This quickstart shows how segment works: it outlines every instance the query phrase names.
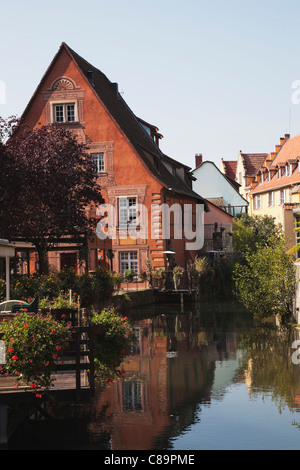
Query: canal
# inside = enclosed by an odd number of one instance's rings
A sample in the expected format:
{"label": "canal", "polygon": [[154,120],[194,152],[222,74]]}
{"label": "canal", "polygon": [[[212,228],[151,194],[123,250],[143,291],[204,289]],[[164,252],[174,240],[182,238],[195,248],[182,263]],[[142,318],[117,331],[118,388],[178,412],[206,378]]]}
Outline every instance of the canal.
{"label": "canal", "polygon": [[126,357],[122,366],[125,378],[112,384],[97,385],[95,397],[87,404],[52,404],[50,412],[53,418],[49,421],[33,419],[21,426],[9,442],[9,449],[15,449],[150,450],[300,450],[300,367],[294,341],[300,337],[297,331],[277,330],[273,323],[263,325],[254,325],[249,315],[238,305],[232,302],[222,303],[216,301],[184,306],[183,312],[177,304],[162,304],[152,309],[146,308],[126,313],[130,320],[136,336],[136,343],[132,353]]}

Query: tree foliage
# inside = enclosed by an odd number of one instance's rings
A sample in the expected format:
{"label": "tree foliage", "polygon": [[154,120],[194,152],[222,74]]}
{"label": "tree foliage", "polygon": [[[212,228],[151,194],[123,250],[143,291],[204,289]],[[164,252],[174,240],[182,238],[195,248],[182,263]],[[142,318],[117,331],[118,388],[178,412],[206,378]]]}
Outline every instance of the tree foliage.
{"label": "tree foliage", "polygon": [[86,151],[86,146],[78,142],[76,135],[62,126],[47,125],[31,130],[24,127],[19,123],[16,128],[16,120],[5,121],[0,119],[0,166],[1,170],[0,193],[0,219],[1,235],[10,239],[20,237],[34,245],[39,255],[40,272],[47,271],[46,254],[49,247],[58,242],[62,237],[83,236],[93,236],[97,220],[89,214],[90,204],[100,205],[103,201],[91,158]]}
{"label": "tree foliage", "polygon": [[270,245],[275,240],[282,238],[282,230],[281,226],[275,223],[275,218],[267,215],[261,216],[251,216],[248,214],[243,214],[234,220],[233,229],[233,250],[238,253],[242,254],[250,250],[253,252],[262,247]]}
{"label": "tree foliage", "polygon": [[238,298],[249,311],[253,312],[255,318],[259,319],[273,315],[280,315],[283,320],[292,315],[294,292],[295,294],[295,273],[293,261],[291,257],[286,251],[286,245],[283,237],[280,238],[274,237],[269,239],[269,243],[262,246],[256,245],[256,250],[244,252],[245,259],[235,265],[233,276]]}

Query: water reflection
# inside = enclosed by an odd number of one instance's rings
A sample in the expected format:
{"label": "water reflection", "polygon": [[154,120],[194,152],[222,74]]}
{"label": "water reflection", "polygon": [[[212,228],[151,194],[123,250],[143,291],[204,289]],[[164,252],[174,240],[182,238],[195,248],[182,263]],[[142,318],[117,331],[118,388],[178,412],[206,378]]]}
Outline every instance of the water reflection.
{"label": "water reflection", "polygon": [[292,330],[278,331],[273,324],[261,326],[255,325],[239,305],[229,303],[214,303],[186,306],[184,314],[173,305],[161,305],[152,311],[125,312],[133,326],[137,341],[131,355],[127,356],[122,366],[125,371],[124,380],[110,385],[98,385],[95,396],[90,403],[70,404],[58,404],[48,411],[53,419],[30,422],[30,430],[20,427],[9,444],[11,449],[70,449],[152,450],[173,449],[177,450],[218,449],[300,449],[300,366],[292,362],[292,342],[300,337],[298,332]]}
{"label": "water reflection", "polygon": [[[201,410],[223,399],[229,388],[234,384],[245,384],[249,400],[266,396],[276,404],[276,409],[279,414],[287,407],[293,411],[298,411],[300,404],[300,382],[299,367],[291,362],[292,342],[298,336],[298,332],[284,331],[278,332],[273,325],[261,327],[255,326],[247,316],[237,305],[229,303],[228,305],[211,304],[183,313],[174,311],[174,306],[159,308],[162,313],[154,312],[132,312],[131,317],[137,340],[135,348],[131,355],[126,358],[123,365],[125,372],[124,380],[104,387],[99,387],[95,400],[93,418],[89,425],[90,441],[102,439],[105,435],[105,447],[114,450],[133,450],[166,449],[171,448],[175,439],[188,431],[193,425],[201,420]],[[223,426],[219,421],[215,426]],[[297,428],[297,415],[294,422]],[[229,429],[222,429],[225,434]]]}

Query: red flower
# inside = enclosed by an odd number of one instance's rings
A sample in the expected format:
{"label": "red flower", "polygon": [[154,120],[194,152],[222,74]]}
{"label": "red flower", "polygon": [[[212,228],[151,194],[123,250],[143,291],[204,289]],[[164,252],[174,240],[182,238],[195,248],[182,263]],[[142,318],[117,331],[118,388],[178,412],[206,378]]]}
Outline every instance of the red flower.
{"label": "red flower", "polygon": [[14,351],[14,347],[11,347],[7,350],[10,352]]}
{"label": "red flower", "polygon": [[13,355],[15,356],[12,356],[13,361],[14,360],[18,360],[18,356],[17,355]]}
{"label": "red flower", "polygon": [[32,387],[32,389],[37,387],[37,384],[36,383],[32,383],[30,387],[31,389]]}
{"label": "red flower", "polygon": [[126,354],[126,350],[125,349],[121,349],[121,354]]}
{"label": "red flower", "polygon": [[27,328],[28,326],[28,324],[24,324],[24,328]]}

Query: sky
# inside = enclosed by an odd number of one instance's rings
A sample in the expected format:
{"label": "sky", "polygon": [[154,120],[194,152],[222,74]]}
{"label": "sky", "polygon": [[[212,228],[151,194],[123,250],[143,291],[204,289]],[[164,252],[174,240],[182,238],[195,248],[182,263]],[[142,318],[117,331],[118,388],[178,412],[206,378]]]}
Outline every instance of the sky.
{"label": "sky", "polygon": [[66,42],[70,47],[100,70],[113,82],[118,82],[123,98],[137,116],[157,126],[164,137],[159,146],[165,154],[193,168],[195,164],[195,153],[203,153],[203,159],[213,161],[218,167],[221,160],[236,160],[240,150],[247,153],[271,152],[284,134],[290,133],[292,137],[300,133],[300,0],[294,0],[205,0],[125,0],[73,0],[42,2],[35,0],[0,0],[0,116],[21,115],[62,42]]}

